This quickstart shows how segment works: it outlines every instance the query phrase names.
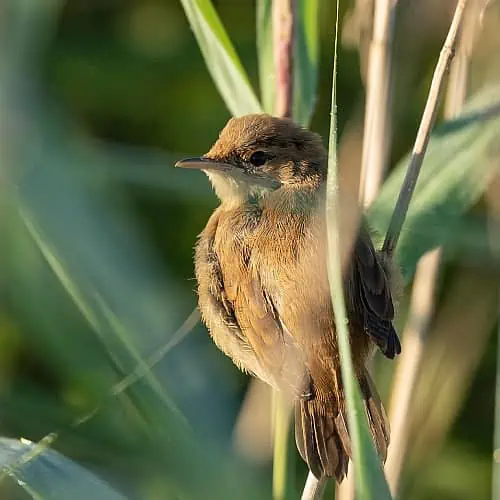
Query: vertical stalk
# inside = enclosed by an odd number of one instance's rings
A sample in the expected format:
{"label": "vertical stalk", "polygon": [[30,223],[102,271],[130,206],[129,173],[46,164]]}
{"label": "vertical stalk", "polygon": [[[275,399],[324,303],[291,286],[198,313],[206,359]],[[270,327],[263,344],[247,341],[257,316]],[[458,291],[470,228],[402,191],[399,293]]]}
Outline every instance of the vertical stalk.
{"label": "vertical stalk", "polygon": [[[272,8],[273,34],[273,50],[275,70],[275,115],[281,117],[292,117],[293,91],[293,55],[295,30],[296,0],[273,0]],[[288,448],[291,415],[289,406],[282,395],[273,391],[272,419],[274,436],[273,467],[273,500],[283,500],[286,495],[286,488]]]}
{"label": "vertical stalk", "polygon": [[390,116],[391,94],[391,60],[395,13],[397,0],[376,0],[375,5],[373,32],[369,54],[366,97],[362,159],[360,183],[360,204],[366,207],[374,201],[381,185],[387,166],[391,135]]}
{"label": "vertical stalk", "polygon": [[328,153],[328,170],[326,191],[326,221],[328,252],[327,268],[330,291],[335,320],[336,336],[340,360],[341,376],[347,411],[347,419],[353,460],[357,466],[354,477],[357,495],[359,499],[381,499],[390,498],[389,488],[386,482],[372,441],[370,437],[363,404],[358,383],[353,364],[350,342],[348,323],[344,293],[344,278],[342,270],[342,241],[340,237],[341,223],[341,214],[337,148],[337,89],[336,85],[337,71],[337,42],[339,1],[337,0],[337,19],[335,37],[331,110],[331,118]]}
{"label": "vertical stalk", "polygon": [[273,22],[273,43],[274,59],[276,75],[276,92],[275,115],[282,117],[292,117],[293,87],[293,53],[295,29],[295,13],[296,11],[295,0],[273,0],[272,12]]}
{"label": "vertical stalk", "polygon": [[[392,99],[391,93],[392,81],[392,47],[396,8],[398,0],[375,0],[373,29],[369,52],[366,93],[361,171],[359,185],[359,203],[361,207],[368,207],[375,199],[380,189],[387,166],[392,133],[390,119],[391,114],[390,110]],[[337,489],[338,500],[347,500],[354,499],[354,467],[351,462],[347,478]]]}

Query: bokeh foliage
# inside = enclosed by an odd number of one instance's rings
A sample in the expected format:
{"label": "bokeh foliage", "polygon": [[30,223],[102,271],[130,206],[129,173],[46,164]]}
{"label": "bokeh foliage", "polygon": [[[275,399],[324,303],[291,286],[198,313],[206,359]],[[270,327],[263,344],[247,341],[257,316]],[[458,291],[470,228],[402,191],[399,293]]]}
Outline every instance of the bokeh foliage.
{"label": "bokeh foliage", "polygon": [[[255,96],[264,94],[258,75],[255,41],[256,9],[253,1],[214,2],[228,36],[220,29],[209,56],[225,63],[217,46],[232,43],[241,60],[240,73],[229,71],[232,85],[213,84],[179,2],[172,0],[74,0],[70,2],[14,0],[6,3],[0,50],[0,199],[2,236],[0,288],[0,384],[2,434],[36,441],[53,431],[59,434],[52,447],[96,473],[130,498],[270,498],[270,465],[255,465],[234,455],[230,436],[248,382],[213,346],[200,325],[142,379],[116,398],[108,396],[111,388],[171,338],[195,305],[191,247],[216,201],[202,175],[186,179],[172,168],[175,157],[205,152],[230,114],[216,88],[229,94],[244,87],[259,89],[246,103],[234,98],[228,104],[232,112],[241,113],[259,108]],[[408,277],[419,255],[434,244],[446,242],[450,263],[445,278],[451,281],[459,263],[493,272],[480,198],[491,167],[498,167],[498,114],[484,122],[467,109],[464,117],[442,129],[423,176],[415,205],[415,222],[402,246]],[[487,349],[463,410],[445,447],[408,470],[404,498],[487,498],[489,487],[495,352]],[[327,136],[328,128],[334,11],[328,2],[320,3],[318,49],[308,16],[306,43],[299,52],[318,59],[318,97],[311,127]],[[394,148],[395,158],[410,147],[440,35],[426,41],[414,74],[416,93],[400,113]],[[338,76],[339,131],[347,133],[362,91],[357,51],[341,49]],[[383,228],[400,176],[396,171],[373,212],[376,227]],[[499,101],[497,88],[471,102],[472,110]],[[209,1],[184,1],[184,8],[196,18],[196,7],[210,10]],[[41,455],[53,468],[69,473],[61,457]],[[296,113],[306,123],[314,100],[308,99]],[[1,456],[6,460],[17,450],[11,441],[3,441]],[[4,480],[2,496],[17,498],[17,490]],[[297,460],[297,493],[303,481],[304,465]],[[77,420],[98,407],[100,412],[84,423]],[[39,494],[44,498],[62,498],[56,489]],[[270,35],[260,26],[260,45]],[[342,17],[351,3],[341,2]],[[461,216],[474,203],[472,215]],[[263,100],[268,110],[272,96]]]}

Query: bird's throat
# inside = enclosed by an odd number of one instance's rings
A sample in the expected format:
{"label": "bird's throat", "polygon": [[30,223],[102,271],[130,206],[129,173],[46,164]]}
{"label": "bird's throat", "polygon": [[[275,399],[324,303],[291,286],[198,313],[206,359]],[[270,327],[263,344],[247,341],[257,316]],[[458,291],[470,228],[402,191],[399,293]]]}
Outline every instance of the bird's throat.
{"label": "bird's throat", "polygon": [[275,190],[275,186],[266,185],[265,183],[256,181],[255,184],[249,180],[241,180],[221,172],[209,171],[205,171],[210,180],[217,196],[221,201],[224,207],[231,209],[246,203],[251,199],[262,199]]}

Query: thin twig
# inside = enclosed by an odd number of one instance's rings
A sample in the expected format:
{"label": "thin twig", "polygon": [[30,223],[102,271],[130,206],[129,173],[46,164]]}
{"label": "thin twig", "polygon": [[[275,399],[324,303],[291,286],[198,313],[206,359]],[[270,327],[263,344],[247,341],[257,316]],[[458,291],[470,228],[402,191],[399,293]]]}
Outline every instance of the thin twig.
{"label": "thin twig", "polygon": [[[391,397],[390,411],[391,437],[393,444],[390,448],[386,466],[386,474],[393,496],[397,491],[408,443],[408,417],[420,368],[428,330],[435,310],[435,298],[442,250],[438,248],[424,255],[417,266],[411,299],[409,316],[403,337],[403,347],[394,378],[395,382]],[[456,118],[463,106],[467,92],[468,74],[474,27],[470,20],[474,17],[479,18],[478,13],[475,9],[469,8],[459,36],[457,56],[451,65],[444,112],[445,119]]]}
{"label": "thin twig", "polygon": [[282,117],[292,117],[293,87],[293,53],[295,29],[295,0],[273,0],[272,17],[273,15],[273,43],[274,59],[276,79],[276,90],[275,115]]}
{"label": "thin twig", "polygon": [[360,182],[360,204],[366,207],[372,203],[378,193],[387,166],[391,135],[390,118],[391,88],[391,59],[395,12],[398,0],[376,0],[375,5],[373,32],[369,53],[365,113],[363,146]]}
{"label": "thin twig", "polygon": [[413,195],[432,130],[437,114],[439,105],[445,84],[445,77],[449,71],[450,63],[454,55],[460,26],[462,22],[464,10],[468,0],[459,0],[457,4],[451,25],[435,69],[429,93],[413,149],[409,167],[391,219],[382,250],[387,255],[391,257],[395,248]]}

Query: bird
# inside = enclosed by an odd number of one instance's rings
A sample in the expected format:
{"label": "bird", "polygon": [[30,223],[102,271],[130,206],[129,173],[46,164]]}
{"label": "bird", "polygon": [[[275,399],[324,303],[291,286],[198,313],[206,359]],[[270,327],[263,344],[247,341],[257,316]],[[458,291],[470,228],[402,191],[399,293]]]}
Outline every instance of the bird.
{"label": "bird", "polygon": [[[316,478],[333,477],[340,483],[347,474],[349,460],[352,456],[335,323],[327,272],[327,230],[325,212],[327,166],[327,153],[320,136],[289,119],[263,114],[252,114],[230,119],[209,151],[204,156],[177,161],[176,167],[201,170],[206,173],[220,202],[198,238],[195,249],[195,269],[199,307],[202,319],[216,345],[242,370],[262,380],[287,395],[293,403],[295,416],[295,437],[298,451]],[[401,345],[393,325],[396,299],[395,266],[382,253],[375,250],[370,229],[363,219],[355,238],[343,278],[352,358],[370,429],[380,460],[385,462],[389,440],[389,427],[384,408],[367,367],[376,346],[390,360],[401,352]]]}

